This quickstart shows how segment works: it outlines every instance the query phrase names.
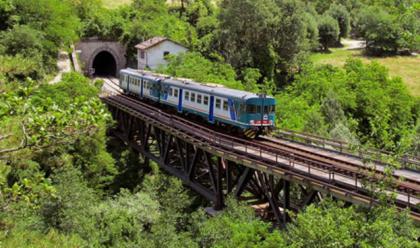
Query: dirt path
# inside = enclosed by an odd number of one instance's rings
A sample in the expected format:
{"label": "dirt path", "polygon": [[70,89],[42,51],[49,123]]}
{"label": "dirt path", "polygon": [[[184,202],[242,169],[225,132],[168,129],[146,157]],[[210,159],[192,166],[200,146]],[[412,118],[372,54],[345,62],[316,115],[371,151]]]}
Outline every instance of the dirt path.
{"label": "dirt path", "polygon": [[363,40],[344,39],[343,39],[342,38],[341,42],[344,46],[344,48],[342,49],[349,50],[354,50],[361,49],[365,48],[366,44],[367,43]]}
{"label": "dirt path", "polygon": [[54,84],[60,81],[61,81],[63,72],[64,73],[66,73],[71,71],[71,62],[69,56],[67,52],[61,51],[58,56],[57,65],[59,71],[55,78],[48,83],[50,84]]}

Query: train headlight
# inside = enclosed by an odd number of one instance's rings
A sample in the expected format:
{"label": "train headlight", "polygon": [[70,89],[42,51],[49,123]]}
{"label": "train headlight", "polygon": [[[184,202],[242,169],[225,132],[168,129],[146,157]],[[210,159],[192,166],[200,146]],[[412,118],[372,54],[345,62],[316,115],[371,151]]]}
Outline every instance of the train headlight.
{"label": "train headlight", "polygon": [[253,125],[254,124],[254,120],[250,120],[250,124]]}

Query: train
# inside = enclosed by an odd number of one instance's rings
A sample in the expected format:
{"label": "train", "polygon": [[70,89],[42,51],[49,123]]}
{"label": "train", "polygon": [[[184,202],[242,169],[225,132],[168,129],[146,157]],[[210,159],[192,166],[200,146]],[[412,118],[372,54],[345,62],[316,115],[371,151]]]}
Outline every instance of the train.
{"label": "train", "polygon": [[119,86],[125,94],[128,94],[140,99],[150,101],[169,108],[182,114],[195,116],[210,124],[225,127],[230,130],[238,132],[250,138],[254,138],[261,134],[266,134],[273,130],[275,126],[275,98],[262,94],[257,94],[249,92],[227,88],[217,84],[196,82],[190,79],[171,77],[171,76],[154,73],[149,71],[128,68],[120,70]]}

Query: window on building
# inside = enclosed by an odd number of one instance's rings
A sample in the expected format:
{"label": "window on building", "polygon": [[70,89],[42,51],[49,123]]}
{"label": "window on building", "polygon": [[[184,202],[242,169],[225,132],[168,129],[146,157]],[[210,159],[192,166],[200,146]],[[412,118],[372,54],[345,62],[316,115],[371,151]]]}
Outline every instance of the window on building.
{"label": "window on building", "polygon": [[191,101],[194,102],[195,102],[195,93],[191,93]]}
{"label": "window on building", "polygon": [[209,96],[208,98],[208,96],[204,96],[204,103],[203,101],[204,105],[208,105]]}
{"label": "window on building", "polygon": [[201,94],[197,94],[197,103],[201,104],[202,102],[202,95]]}
{"label": "window on building", "polygon": [[140,58],[143,59],[145,58],[145,51],[144,50],[140,50]]}
{"label": "window on building", "polygon": [[178,97],[178,89],[174,89],[174,97]]}
{"label": "window on building", "polygon": [[189,101],[189,91],[186,91],[185,94],[184,99],[188,101]]}
{"label": "window on building", "polygon": [[164,51],[163,54],[164,59],[166,56],[170,54],[170,52],[168,51]]}
{"label": "window on building", "polygon": [[215,106],[216,108],[220,109],[221,107],[221,99],[217,98],[216,97]]}
{"label": "window on building", "polygon": [[228,110],[228,103],[225,99],[223,102],[223,110],[226,111]]}

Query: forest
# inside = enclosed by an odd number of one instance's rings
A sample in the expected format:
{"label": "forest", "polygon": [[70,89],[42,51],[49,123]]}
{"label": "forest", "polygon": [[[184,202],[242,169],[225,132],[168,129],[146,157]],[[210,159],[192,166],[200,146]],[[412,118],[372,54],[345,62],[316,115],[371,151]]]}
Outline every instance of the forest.
{"label": "forest", "polygon": [[359,59],[349,58],[343,67],[314,63],[308,58],[315,53],[329,53],[332,48],[341,47],[343,38],[355,38],[367,41],[362,56],[370,57],[419,56],[420,48],[420,4],[415,0],[283,0],[137,0],[112,8],[100,0],[0,0],[0,247],[418,247],[420,229],[412,222],[407,212],[399,212],[388,200],[369,209],[353,206],[331,199],[310,206],[295,215],[285,228],[279,229],[257,216],[253,209],[231,197],[222,212],[211,218],[203,209],[210,204],[182,184],[180,180],[166,174],[155,164],[147,161],[121,142],[107,135],[107,130],[114,125],[110,114],[98,96],[102,84],[75,72],[64,74],[62,80],[54,85],[48,83],[57,73],[57,55],[59,51],[71,52],[71,46],[79,40],[94,36],[108,40],[117,40],[126,45],[129,63],[136,63],[134,45],[155,36],[165,36],[188,47],[190,52],[177,56],[168,56],[169,65],[158,70],[162,73],[222,84],[228,87],[273,95],[277,102],[277,127],[315,134],[347,142],[355,147],[383,149],[395,154],[390,170],[402,167],[396,161],[404,154],[420,156],[420,97],[411,93],[401,77],[390,76],[388,69],[377,62],[367,63]]}

